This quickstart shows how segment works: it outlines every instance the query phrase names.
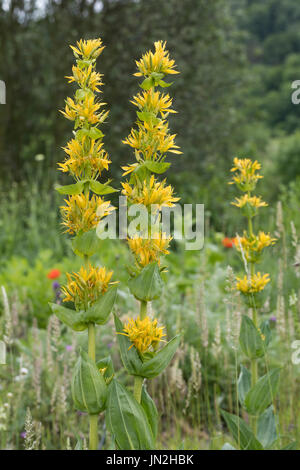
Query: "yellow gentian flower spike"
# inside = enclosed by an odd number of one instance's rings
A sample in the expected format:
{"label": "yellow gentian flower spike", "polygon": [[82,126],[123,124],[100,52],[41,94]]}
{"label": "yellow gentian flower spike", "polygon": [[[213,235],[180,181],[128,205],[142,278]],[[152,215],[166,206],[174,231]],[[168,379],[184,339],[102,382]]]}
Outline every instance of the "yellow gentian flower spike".
{"label": "yellow gentian flower spike", "polygon": [[142,320],[138,316],[136,320],[130,319],[124,327],[123,333],[118,333],[128,337],[132,344],[129,349],[135,346],[138,351],[142,354],[148,351],[151,347],[155,350],[160,342],[165,340],[161,339],[166,336],[163,332],[164,326],[159,327],[156,319],[152,320],[147,316]]}

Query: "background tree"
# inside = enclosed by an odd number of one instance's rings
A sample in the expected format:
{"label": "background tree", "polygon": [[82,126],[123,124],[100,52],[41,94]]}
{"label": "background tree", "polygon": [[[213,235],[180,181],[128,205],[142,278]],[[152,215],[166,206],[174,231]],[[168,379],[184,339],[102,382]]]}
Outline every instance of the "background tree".
{"label": "background tree", "polygon": [[[105,98],[112,110],[109,119],[108,148],[113,160],[113,172],[128,159],[127,151],[119,143],[127,134],[135,112],[128,101],[134,90],[134,80],[132,76],[135,66],[132,57],[139,57],[142,51],[156,40],[162,39],[167,41],[168,47],[182,71],[174,90],[177,99],[175,105],[180,117],[171,127],[178,135],[178,141],[185,150],[184,156],[179,158],[171,176],[177,185],[182,184],[184,190],[194,197],[211,179],[211,172],[216,164],[225,166],[235,144],[236,97],[241,81],[243,52],[226,2],[222,0],[211,2],[200,0],[158,2],[154,0],[77,1],[64,0],[60,2],[48,0],[43,10],[38,10],[36,2],[12,1],[9,9],[1,12],[1,50],[0,77],[6,81],[8,90],[7,105],[1,108],[1,166],[19,180],[24,174],[24,168],[34,173],[34,155],[45,154],[48,169],[61,157],[59,147],[65,142],[68,124],[57,118],[57,109],[63,106],[66,90],[60,79],[71,67],[67,46],[79,37],[91,37],[100,33],[107,47],[107,53],[103,55],[102,71],[106,85]],[[191,170],[194,176],[194,186],[186,174]]]}

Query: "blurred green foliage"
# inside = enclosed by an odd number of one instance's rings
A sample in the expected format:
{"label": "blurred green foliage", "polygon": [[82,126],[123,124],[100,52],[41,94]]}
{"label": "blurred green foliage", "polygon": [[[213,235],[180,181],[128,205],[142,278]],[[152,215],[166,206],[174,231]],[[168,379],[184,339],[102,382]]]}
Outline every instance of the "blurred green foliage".
{"label": "blurred green foliage", "polygon": [[56,171],[56,163],[64,158],[61,148],[70,136],[70,125],[57,112],[63,107],[66,96],[72,94],[72,88],[63,77],[71,72],[72,58],[68,45],[83,37],[101,36],[106,46],[99,65],[99,71],[104,74],[104,98],[110,109],[110,115],[104,130],[106,147],[112,159],[111,176],[118,182],[121,176],[120,166],[131,159],[130,150],[120,142],[128,133],[134,122],[134,109],[129,101],[139,86],[134,76],[135,60],[158,39],[166,40],[180,72],[171,90],[178,115],[172,116],[171,126],[184,153],[180,157],[173,158],[169,176],[183,202],[203,202],[214,227],[225,232],[231,220],[226,210],[227,191],[226,180],[233,155],[256,157],[264,164],[269,200],[277,197],[277,187],[294,179],[300,172],[298,160],[297,130],[300,113],[300,107],[291,103],[291,83],[300,78],[300,5],[292,0],[269,0],[262,2],[258,0],[218,0],[211,2],[204,0],[170,0],[163,2],[152,0],[90,0],[38,1],[12,0],[0,5],[0,78],[7,83],[7,104],[0,106],[0,166],[5,192],[9,181],[36,180],[41,166],[35,155],[43,155],[43,177],[46,190],[51,192],[54,182],[65,178]]}
{"label": "blurred green foliage", "polygon": [[[12,0],[8,11],[0,7],[0,76],[7,84],[7,104],[0,107],[0,164],[2,173],[8,173],[14,181],[24,179],[24,166],[29,166],[32,176],[36,173],[38,163],[33,159],[37,153],[45,155],[44,171],[48,173],[49,181],[64,177],[54,173],[56,163],[64,158],[61,148],[70,136],[71,126],[58,112],[64,105],[64,99],[72,93],[72,88],[63,77],[71,73],[72,55],[68,46],[80,38],[101,36],[106,47],[99,63],[99,71],[104,74],[104,98],[111,110],[105,129],[105,145],[112,159],[111,174],[115,180],[121,176],[120,166],[132,158],[131,153],[121,142],[128,134],[134,122],[134,108],[130,100],[137,90],[138,82],[134,76],[136,60],[159,39],[166,40],[171,54],[177,64],[180,73],[172,88],[171,94],[174,98],[174,108],[179,112],[171,121],[171,129],[178,134],[177,141],[185,154],[173,160],[170,176],[174,180],[178,193],[182,184],[185,191],[185,172],[196,176],[192,184],[198,198],[202,188],[209,186],[217,165],[220,172],[228,168],[238,134],[236,105],[243,81],[244,55],[243,44],[227,2],[223,0],[208,2],[204,0],[170,0],[163,2],[152,0],[122,0],[97,2],[88,0],[58,2],[51,0],[44,3],[44,10],[38,10],[36,1]],[[221,190],[219,186],[213,184],[213,188]],[[218,196],[218,204],[223,197]]]}
{"label": "blurred green foliage", "polygon": [[246,33],[245,45],[247,50],[247,79],[243,95],[244,99],[240,111],[242,120],[245,124],[243,136],[241,143],[241,152],[259,159],[263,163],[266,176],[264,183],[268,192],[268,199],[276,200],[278,196],[278,187],[296,178],[300,173],[300,159],[297,158],[299,146],[297,131],[299,127],[300,107],[292,103],[292,83],[300,78],[300,4],[291,0],[266,0],[262,2],[258,0],[245,0],[239,1],[233,0],[233,14],[240,29]]}

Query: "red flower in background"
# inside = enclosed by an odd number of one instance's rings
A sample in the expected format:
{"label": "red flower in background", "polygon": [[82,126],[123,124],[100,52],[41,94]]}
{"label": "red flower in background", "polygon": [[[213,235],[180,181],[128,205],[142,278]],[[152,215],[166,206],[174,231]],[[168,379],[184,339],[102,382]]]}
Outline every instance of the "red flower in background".
{"label": "red flower in background", "polygon": [[225,237],[222,241],[223,246],[226,248],[232,248],[235,244],[235,240],[236,240],[235,238],[231,238]]}
{"label": "red flower in background", "polygon": [[54,279],[58,278],[61,274],[60,270],[56,269],[52,269],[47,275],[48,278],[50,279]]}

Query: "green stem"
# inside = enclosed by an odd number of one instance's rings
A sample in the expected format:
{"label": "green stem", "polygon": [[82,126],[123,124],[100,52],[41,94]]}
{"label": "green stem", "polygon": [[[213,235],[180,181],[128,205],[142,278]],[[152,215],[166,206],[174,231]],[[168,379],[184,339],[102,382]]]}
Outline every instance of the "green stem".
{"label": "green stem", "polygon": [[[251,360],[251,388],[252,388],[256,385],[258,378],[258,365],[257,360],[256,358]],[[257,430],[257,417],[252,415],[250,421],[252,430],[254,435],[256,436]]]}
{"label": "green stem", "polygon": [[89,449],[92,450],[97,450],[98,448],[98,433],[97,429],[98,425],[98,415],[89,415],[90,428],[89,433]]}
{"label": "green stem", "polygon": [[251,238],[253,235],[253,228],[252,219],[250,216],[248,219],[248,222],[249,234]]}
{"label": "green stem", "polygon": [[[143,377],[135,376],[134,383],[134,396],[138,402],[139,404],[141,401],[142,387],[144,379]],[[141,301],[140,304],[140,320],[144,320],[147,315],[147,301]]]}
{"label": "green stem", "polygon": [[141,320],[145,319],[145,318],[147,315],[147,301],[141,301],[140,306],[140,318]]}
{"label": "green stem", "polygon": [[[98,420],[98,415],[93,415],[89,414],[89,423],[90,427],[89,432],[89,450],[98,450],[98,432],[97,428]],[[88,355],[95,363],[96,355],[96,346],[95,327],[95,323],[89,323],[88,328]]]}
{"label": "green stem", "polygon": [[95,328],[95,324],[93,323],[89,323],[88,328],[88,354],[90,358],[94,361],[95,361],[96,357],[96,352],[95,354],[96,349],[96,345]]}
{"label": "green stem", "polygon": [[[253,358],[252,360],[251,358],[251,385],[252,389],[256,384],[258,379],[258,365],[257,358]],[[250,420],[253,433],[256,437],[257,429],[257,418],[256,416],[252,416]],[[257,311],[255,307],[254,306],[251,310],[252,312],[252,319],[255,326],[256,328],[258,325]],[[253,235],[253,229],[252,220],[249,216],[248,221],[249,234],[251,238]],[[250,263],[251,278],[255,273],[255,267],[254,263]]]}
{"label": "green stem", "polygon": [[142,387],[144,379],[143,377],[135,376],[134,385],[134,396],[138,403],[142,403],[141,402]]}

